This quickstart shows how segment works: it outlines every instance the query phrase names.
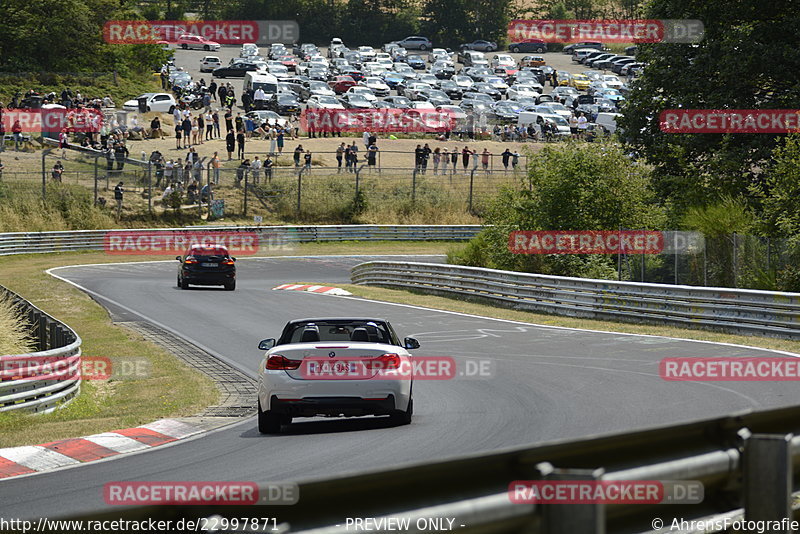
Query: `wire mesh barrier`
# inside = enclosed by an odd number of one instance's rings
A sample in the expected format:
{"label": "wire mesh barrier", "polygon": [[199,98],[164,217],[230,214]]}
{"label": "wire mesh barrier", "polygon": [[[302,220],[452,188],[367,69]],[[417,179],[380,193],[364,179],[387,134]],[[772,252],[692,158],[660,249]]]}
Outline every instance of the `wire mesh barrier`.
{"label": "wire mesh barrier", "polygon": [[71,400],[79,393],[81,376],[81,339],[71,328],[52,317],[8,289],[0,286],[0,293],[8,297],[19,314],[26,320],[31,336],[35,341],[37,352],[25,354],[0,356],[0,412],[15,410],[43,413],[50,412],[64,405]]}
{"label": "wire mesh barrier", "polygon": [[640,254],[621,254],[618,259],[619,279],[642,282],[757,289],[787,291],[800,291],[800,246],[793,240],[737,234],[710,237],[706,236],[696,246],[677,254],[644,255]]}

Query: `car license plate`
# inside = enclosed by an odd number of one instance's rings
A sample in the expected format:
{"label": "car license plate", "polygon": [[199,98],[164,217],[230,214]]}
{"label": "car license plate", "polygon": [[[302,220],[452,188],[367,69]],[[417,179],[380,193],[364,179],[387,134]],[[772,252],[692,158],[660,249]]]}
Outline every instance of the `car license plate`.
{"label": "car license plate", "polygon": [[219,264],[217,263],[212,263],[208,262],[210,263],[201,263],[201,266],[204,267],[218,267]]}

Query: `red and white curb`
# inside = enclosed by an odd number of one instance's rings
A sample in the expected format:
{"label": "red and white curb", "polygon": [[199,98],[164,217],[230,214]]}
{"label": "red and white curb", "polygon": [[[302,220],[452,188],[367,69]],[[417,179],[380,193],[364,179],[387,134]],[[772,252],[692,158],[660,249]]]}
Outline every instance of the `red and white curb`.
{"label": "red and white curb", "polygon": [[303,291],[329,295],[348,296],[353,294],[343,289],[329,286],[313,285],[289,284],[283,284],[273,288],[273,290]]}
{"label": "red and white curb", "polygon": [[94,461],[121,454],[152,448],[192,436],[204,430],[176,420],[164,419],[143,426],[87,436],[57,441],[40,445],[0,448],[0,479],[46,471],[72,465]]}

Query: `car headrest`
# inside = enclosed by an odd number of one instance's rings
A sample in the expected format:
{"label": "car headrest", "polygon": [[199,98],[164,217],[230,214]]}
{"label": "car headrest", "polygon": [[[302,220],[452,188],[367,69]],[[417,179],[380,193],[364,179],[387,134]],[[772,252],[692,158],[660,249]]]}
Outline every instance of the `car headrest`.
{"label": "car headrest", "polygon": [[367,329],[362,327],[357,327],[352,331],[351,336],[351,341],[358,342],[369,342],[369,335]]}
{"label": "car headrest", "polygon": [[300,338],[300,342],[316,342],[320,341],[319,330],[316,325],[307,325],[304,329]]}
{"label": "car headrest", "polygon": [[376,326],[372,324],[368,324],[364,327],[369,337],[369,341],[374,342],[380,342],[380,336],[378,330]]}

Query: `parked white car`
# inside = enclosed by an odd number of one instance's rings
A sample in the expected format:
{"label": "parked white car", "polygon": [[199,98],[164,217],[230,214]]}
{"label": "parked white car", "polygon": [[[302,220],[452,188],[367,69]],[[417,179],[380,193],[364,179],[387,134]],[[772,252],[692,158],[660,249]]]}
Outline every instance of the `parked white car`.
{"label": "parked white car", "polygon": [[177,104],[172,94],[164,93],[145,93],[133,99],[126,101],[123,105],[123,109],[130,111],[139,111],[139,99],[146,98],[146,111],[172,113]]}
{"label": "parked white car", "polygon": [[222,66],[222,63],[219,57],[215,56],[205,56],[201,61],[200,72],[212,72],[214,69]]}
{"label": "parked white car", "polygon": [[366,87],[376,95],[382,97],[389,96],[390,92],[389,86],[385,83],[383,79],[378,77],[367,77],[360,83]]}

